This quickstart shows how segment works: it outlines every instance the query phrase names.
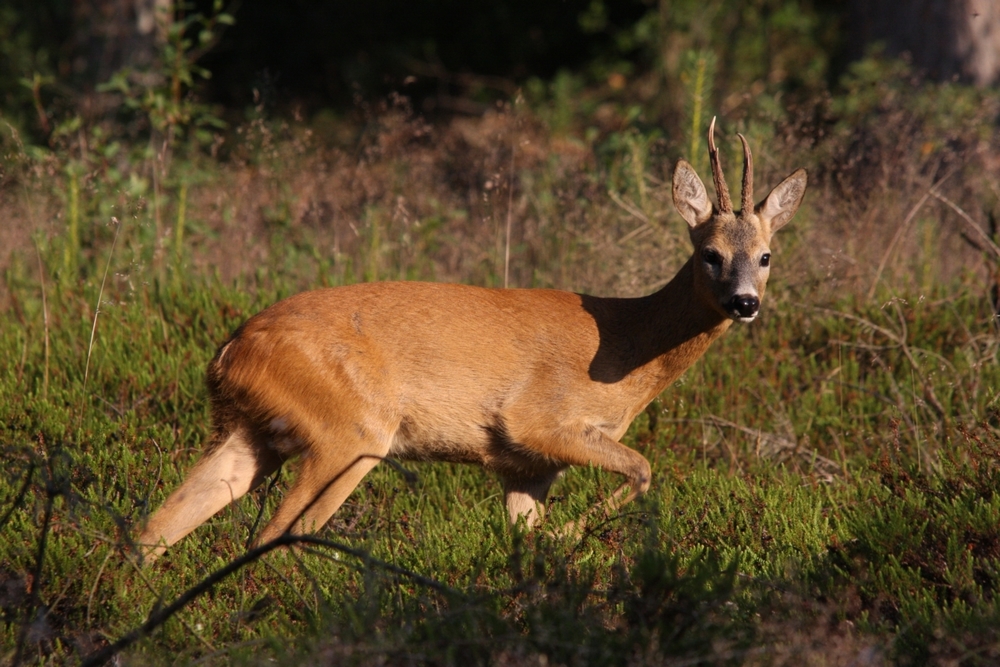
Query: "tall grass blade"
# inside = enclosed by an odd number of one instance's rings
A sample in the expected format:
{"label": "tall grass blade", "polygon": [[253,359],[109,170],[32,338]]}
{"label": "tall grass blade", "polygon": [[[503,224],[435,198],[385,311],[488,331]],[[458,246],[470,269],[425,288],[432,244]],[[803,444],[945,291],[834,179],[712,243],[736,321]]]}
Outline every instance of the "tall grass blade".
{"label": "tall grass blade", "polygon": [[681,75],[681,80],[685,90],[685,108],[689,133],[689,150],[688,159],[698,172],[702,172],[705,168],[706,151],[702,149],[704,119],[706,115],[706,98],[710,95],[714,85],[716,62],[716,57],[713,51],[706,49],[702,50],[689,50],[684,55],[684,63]]}
{"label": "tall grass blade", "polygon": [[112,219],[116,226],[116,230],[104,272],[94,312],[92,327],[88,348],[83,384],[85,390],[89,374],[89,369],[92,353],[100,307],[103,297],[107,277],[120,231],[121,225],[116,217]]}

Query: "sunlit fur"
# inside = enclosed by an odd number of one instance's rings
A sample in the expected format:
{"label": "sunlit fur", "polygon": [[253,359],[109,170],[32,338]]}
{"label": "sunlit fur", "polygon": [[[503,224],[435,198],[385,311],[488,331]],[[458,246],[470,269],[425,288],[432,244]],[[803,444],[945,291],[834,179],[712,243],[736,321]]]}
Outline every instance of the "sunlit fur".
{"label": "sunlit fur", "polygon": [[[703,183],[687,162],[679,161],[674,173],[674,203],[689,225],[695,252],[667,285],[654,294],[637,298],[602,298],[553,290],[490,289],[458,285],[409,282],[364,284],[306,292],[281,301],[249,319],[219,350],[207,368],[214,432],[201,460],[149,521],[137,541],[149,561],[271,474],[288,458],[299,457],[296,481],[256,541],[261,544],[286,532],[301,533],[321,528],[366,474],[381,459],[452,461],[479,464],[500,476],[511,522],[523,518],[530,526],[540,518],[550,485],[568,465],[592,465],[623,475],[625,482],[605,504],[614,510],[649,489],[651,472],[646,458],[618,442],[635,416],[706,351],[735,319],[727,304],[741,289],[763,296],[768,271],[759,267],[772,233],[792,216],[801,201],[807,179],[801,170],[786,178],[753,212],[721,213],[708,200]],[[708,266],[701,255],[708,246],[721,257],[721,267]]]}

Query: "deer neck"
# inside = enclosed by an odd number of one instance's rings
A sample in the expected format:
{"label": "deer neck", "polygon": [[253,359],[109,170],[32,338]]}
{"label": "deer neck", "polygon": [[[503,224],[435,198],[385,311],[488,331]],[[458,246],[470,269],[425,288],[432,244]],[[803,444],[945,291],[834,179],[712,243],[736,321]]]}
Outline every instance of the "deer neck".
{"label": "deer neck", "polygon": [[637,343],[658,363],[670,367],[679,366],[678,374],[687,368],[705,352],[712,342],[726,331],[733,321],[706,302],[706,298],[696,292],[694,258],[688,260],[671,281],[657,292],[639,300],[639,305],[645,311],[641,321],[645,324],[638,329]]}
{"label": "deer neck", "polygon": [[728,329],[732,321],[713,308],[696,292],[694,280],[694,261],[693,257],[682,267],[671,281],[656,293],[641,298],[604,300],[592,310],[601,336],[600,346],[590,366],[591,379],[605,383],[622,383],[648,402],[674,381],[704,353],[714,340]]}

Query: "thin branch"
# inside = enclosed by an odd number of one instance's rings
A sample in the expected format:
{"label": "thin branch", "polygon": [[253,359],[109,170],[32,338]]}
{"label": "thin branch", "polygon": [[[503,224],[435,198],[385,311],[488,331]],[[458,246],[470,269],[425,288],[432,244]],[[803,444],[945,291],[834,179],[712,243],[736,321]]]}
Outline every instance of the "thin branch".
{"label": "thin branch", "polygon": [[937,196],[937,189],[958,170],[953,168],[927,190],[909,212],[900,225],[885,251],[877,269],[876,274],[868,294],[868,299],[872,299],[886,265],[896,246],[907,230],[915,217],[930,196]]}
{"label": "thin branch", "polygon": [[341,543],[308,535],[296,535],[286,533],[265,544],[258,546],[212,573],[184,592],[169,605],[153,611],[142,625],[124,635],[113,643],[84,657],[81,667],[87,667],[105,664],[120,652],[151,633],[191,602],[211,589],[227,577],[279,547],[304,544],[328,547],[363,560],[365,563],[398,576],[404,577],[417,584],[446,595],[461,596],[460,592],[442,583],[396,565],[378,559],[363,551]]}
{"label": "thin branch", "polygon": [[633,203],[622,198],[619,194],[609,188],[608,193],[609,197],[612,201],[626,212],[642,222],[646,225],[650,225],[650,220],[648,216]]}
{"label": "thin branch", "polygon": [[91,616],[93,605],[93,601],[105,568],[114,553],[114,549],[108,548],[106,555],[95,577],[94,582],[89,594],[86,609],[86,626],[91,628]]}
{"label": "thin branch", "polygon": [[1000,248],[980,226],[960,207],[948,198],[938,192],[932,191],[930,194],[954,210],[967,225],[978,234],[980,242],[995,255],[1000,259]]}

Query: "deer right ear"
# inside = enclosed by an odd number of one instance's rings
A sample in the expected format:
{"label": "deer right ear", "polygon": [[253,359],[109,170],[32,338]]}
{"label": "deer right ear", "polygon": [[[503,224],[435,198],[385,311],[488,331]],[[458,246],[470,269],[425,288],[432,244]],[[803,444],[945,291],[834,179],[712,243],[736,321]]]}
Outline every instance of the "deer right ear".
{"label": "deer right ear", "polygon": [[757,214],[766,221],[772,234],[786,224],[793,216],[801,204],[807,184],[807,174],[805,169],[798,169],[775,187],[761,204],[757,206]]}
{"label": "deer right ear", "polygon": [[684,159],[678,161],[674,170],[672,192],[674,205],[681,216],[692,229],[705,222],[711,218],[713,211],[712,203],[709,199],[704,185],[692,166]]}

